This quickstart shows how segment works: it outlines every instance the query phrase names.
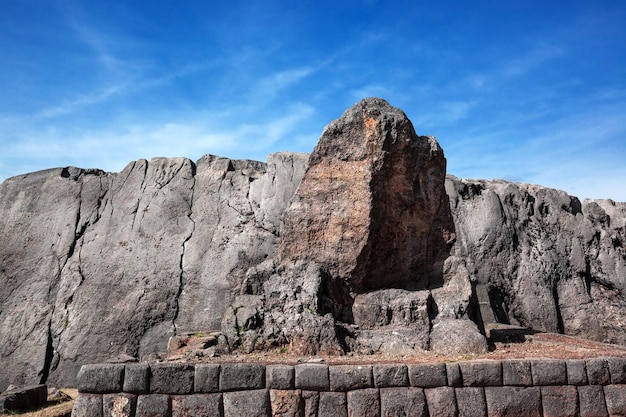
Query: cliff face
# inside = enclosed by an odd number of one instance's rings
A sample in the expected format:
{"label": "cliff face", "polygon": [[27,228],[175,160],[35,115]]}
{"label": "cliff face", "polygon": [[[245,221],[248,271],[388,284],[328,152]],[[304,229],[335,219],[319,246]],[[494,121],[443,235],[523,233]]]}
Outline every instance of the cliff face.
{"label": "cliff face", "polygon": [[611,343],[626,344],[626,203],[616,203],[610,200],[586,200],[582,203],[564,192],[539,186],[498,181],[462,180],[448,176],[446,187],[450,199],[457,234],[456,251],[466,261],[472,277],[477,283],[477,295],[480,300],[484,319],[505,323],[516,323],[542,331],[559,332]]}
{"label": "cliff face", "polygon": [[[53,169],[12,178],[0,184],[0,391],[12,382],[19,385],[46,381],[53,385],[72,385],[80,365],[124,355],[145,358],[163,351],[170,335],[186,331],[233,331],[233,323],[247,331],[236,335],[246,348],[253,348],[256,339],[267,342],[281,332],[282,341],[305,347],[314,342],[336,350],[370,351],[408,347],[442,349],[454,339],[479,347],[482,320],[515,323],[545,331],[555,331],[626,345],[626,204],[603,200],[582,202],[558,190],[501,181],[463,180],[448,176],[443,189],[446,159],[433,138],[418,139],[409,121],[385,103],[371,100],[356,106],[325,130],[307,174],[310,178],[293,199],[308,166],[309,155],[285,153],[271,155],[266,163],[205,156],[195,163],[184,158],[133,161],[120,174],[74,168]],[[340,197],[334,205],[324,195],[325,209],[311,198],[330,191]],[[400,325],[404,339],[391,340],[389,334]],[[316,247],[316,233],[328,238],[322,249]],[[314,330],[297,342],[302,324]],[[364,152],[360,166],[353,153]],[[349,223],[323,224],[340,218]],[[358,187],[349,178],[365,179]],[[363,216],[344,215],[355,210]],[[307,307],[317,313],[306,316]]]}
{"label": "cliff face", "polygon": [[0,187],[0,266],[0,390],[10,383],[23,384],[46,380],[54,385],[72,383],[81,363],[106,360],[123,354],[145,358],[155,351],[163,352],[169,338],[174,332],[219,329],[222,314],[234,296],[251,284],[249,268],[259,264],[274,252],[282,214],[301,178],[309,155],[284,153],[270,156],[267,164],[205,156],[196,163],[180,158],[133,162],[118,174],[73,168],[55,169],[7,179]]}

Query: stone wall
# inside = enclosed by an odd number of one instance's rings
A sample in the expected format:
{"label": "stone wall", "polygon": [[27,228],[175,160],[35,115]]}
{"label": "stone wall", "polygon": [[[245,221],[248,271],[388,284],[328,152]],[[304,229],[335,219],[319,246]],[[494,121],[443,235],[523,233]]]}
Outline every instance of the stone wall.
{"label": "stone wall", "polygon": [[83,366],[78,375],[79,394],[72,413],[72,417],[125,416],[221,416],[225,417],[270,416],[464,416],[626,416],[626,358],[594,358],[590,359],[556,360],[534,359],[492,360],[418,364],[328,365],[324,364],[266,365],[243,363],[215,364],[178,364],[168,363],[100,364]]}

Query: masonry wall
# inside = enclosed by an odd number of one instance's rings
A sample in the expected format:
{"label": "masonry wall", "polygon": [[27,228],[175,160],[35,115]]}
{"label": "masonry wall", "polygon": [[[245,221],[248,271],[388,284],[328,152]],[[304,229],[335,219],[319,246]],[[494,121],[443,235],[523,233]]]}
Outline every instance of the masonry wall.
{"label": "masonry wall", "polygon": [[626,358],[596,358],[580,360],[534,360],[474,361],[419,364],[329,365],[324,364],[264,365],[245,363],[221,364],[175,364],[171,363],[101,364],[83,366],[78,375],[79,394],[72,413],[73,417],[129,416],[190,417],[209,416],[234,417],[297,416],[301,417],[456,416],[626,416]]}

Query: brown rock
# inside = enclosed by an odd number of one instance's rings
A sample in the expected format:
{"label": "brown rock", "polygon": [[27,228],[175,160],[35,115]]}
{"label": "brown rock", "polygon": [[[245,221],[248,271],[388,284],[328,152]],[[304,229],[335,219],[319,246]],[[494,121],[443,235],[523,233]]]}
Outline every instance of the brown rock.
{"label": "brown rock", "polygon": [[345,112],[342,117],[327,126],[309,160],[309,165],[298,190],[284,216],[284,225],[279,246],[279,258],[282,263],[302,258],[316,262],[335,280],[345,280],[353,292],[360,293],[382,288],[398,287],[414,289],[427,288],[438,275],[434,266],[448,255],[454,237],[452,220],[444,187],[446,161],[441,148],[433,137],[418,136],[406,115],[383,100],[370,98],[363,100]]}

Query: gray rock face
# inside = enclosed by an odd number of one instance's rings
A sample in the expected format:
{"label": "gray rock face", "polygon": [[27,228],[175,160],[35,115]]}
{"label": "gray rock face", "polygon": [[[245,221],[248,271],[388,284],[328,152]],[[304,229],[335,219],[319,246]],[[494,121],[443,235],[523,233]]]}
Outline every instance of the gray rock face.
{"label": "gray rock face", "polygon": [[119,174],[73,168],[55,169],[7,179],[0,187],[0,232],[4,243],[0,247],[0,390],[10,383],[24,384],[45,381],[62,386],[73,385],[80,365],[87,362],[100,362],[122,354],[144,358],[165,350],[168,338],[177,331],[198,331],[219,329],[223,313],[237,295],[252,292],[264,279],[256,266],[274,253],[283,213],[305,170],[308,154],[271,154],[267,164],[250,161],[236,161],[208,155],[194,163],[184,158],[143,160],[131,163]]}
{"label": "gray rock face", "polygon": [[604,342],[626,344],[626,204],[605,200],[586,200],[581,204],[579,200],[561,191],[538,186],[497,181],[462,180],[449,176],[446,184],[457,232],[456,255],[465,260],[471,279],[475,282],[483,318],[504,323],[513,323],[543,331],[562,332]]}
{"label": "gray rock face", "polygon": [[430,349],[454,353],[485,349],[482,320],[519,324],[539,330],[554,331],[626,345],[626,204],[603,200],[582,202],[558,190],[500,181],[445,179],[445,158],[434,138],[417,136],[404,113],[379,99],[366,99],[326,128],[308,166],[309,155],[284,153],[270,155],[267,163],[233,160],[207,155],[195,163],[185,158],[161,158],[131,162],[120,174],[74,168],[51,169],[8,179],[0,185],[0,391],[11,383],[23,386],[45,382],[59,386],[73,386],[80,365],[121,357],[149,358],[164,350],[171,334],[191,331],[222,331],[220,345],[249,351],[281,345],[304,354],[356,352],[362,353]]}

